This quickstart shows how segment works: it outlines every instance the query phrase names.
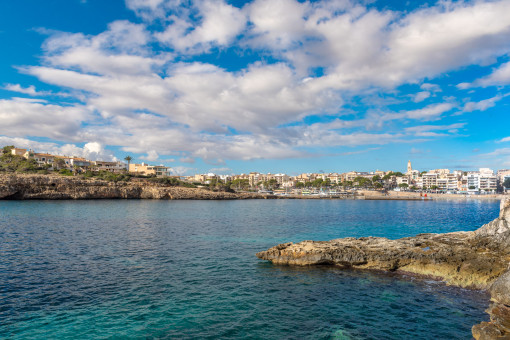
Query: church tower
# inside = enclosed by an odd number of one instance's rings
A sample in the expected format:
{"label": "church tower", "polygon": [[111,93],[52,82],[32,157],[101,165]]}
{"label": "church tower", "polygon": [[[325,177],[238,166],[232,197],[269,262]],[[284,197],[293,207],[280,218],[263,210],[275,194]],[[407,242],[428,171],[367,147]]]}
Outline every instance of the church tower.
{"label": "church tower", "polygon": [[411,162],[409,159],[407,166],[407,172],[409,175],[412,171],[412,167]]}

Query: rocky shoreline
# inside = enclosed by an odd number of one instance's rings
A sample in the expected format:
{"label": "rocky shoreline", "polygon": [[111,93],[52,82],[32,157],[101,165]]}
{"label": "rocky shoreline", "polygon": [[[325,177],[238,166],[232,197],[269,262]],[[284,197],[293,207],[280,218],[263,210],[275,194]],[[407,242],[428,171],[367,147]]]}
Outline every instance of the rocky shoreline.
{"label": "rocky shoreline", "polygon": [[476,289],[488,289],[491,295],[491,304],[488,310],[490,321],[473,326],[472,333],[476,340],[497,339],[510,339],[510,199],[501,200],[500,214],[498,218],[473,232],[458,232],[442,234],[425,234],[394,240],[379,237],[347,238],[328,241],[305,241],[298,243],[285,243],[255,254],[261,259],[270,261],[275,264],[304,266],[313,265],[333,265],[343,268],[352,268],[397,271],[429,276],[444,280],[447,284]]}
{"label": "rocky shoreline", "polygon": [[143,180],[124,182],[113,182],[97,179],[86,179],[75,177],[67,177],[55,175],[0,175],[0,199],[7,200],[22,200],[39,199],[56,200],[79,199],[156,199],[179,200],[224,200],[273,198],[255,193],[242,193],[214,192],[206,189],[192,188],[164,185]]}

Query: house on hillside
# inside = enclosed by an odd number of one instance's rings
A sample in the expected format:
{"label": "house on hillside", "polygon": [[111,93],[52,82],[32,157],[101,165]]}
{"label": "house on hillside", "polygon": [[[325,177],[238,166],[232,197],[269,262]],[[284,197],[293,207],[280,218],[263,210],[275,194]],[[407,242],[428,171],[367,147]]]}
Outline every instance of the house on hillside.
{"label": "house on hillside", "polygon": [[94,170],[97,171],[106,171],[115,173],[119,173],[123,172],[127,170],[126,164],[122,162],[118,161],[114,162],[108,161],[93,161],[92,164],[95,168]]}
{"label": "house on hillside", "polygon": [[129,167],[129,172],[131,173],[143,175],[154,175],[158,177],[167,177],[171,175],[171,168],[165,166],[159,165],[161,166],[150,165],[143,163],[139,164],[130,164]]}
{"label": "house on hillside", "polygon": [[12,154],[14,155],[21,156],[27,158],[26,156],[27,152],[27,149],[16,148],[12,148],[11,151]]}

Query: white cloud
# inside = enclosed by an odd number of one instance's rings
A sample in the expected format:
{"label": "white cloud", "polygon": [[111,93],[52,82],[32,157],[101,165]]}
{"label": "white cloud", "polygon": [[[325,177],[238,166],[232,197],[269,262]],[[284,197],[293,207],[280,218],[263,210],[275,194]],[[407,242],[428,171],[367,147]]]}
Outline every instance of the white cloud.
{"label": "white cloud", "polygon": [[178,160],[183,163],[187,163],[191,164],[195,163],[196,160],[194,158],[190,157],[183,157]]}
{"label": "white cloud", "polygon": [[181,52],[194,54],[207,51],[214,46],[223,46],[227,45],[239,34],[244,30],[247,20],[245,14],[238,8],[228,4],[221,0],[216,1],[199,1],[194,4],[200,18],[199,23],[193,22],[187,18],[190,15],[179,15],[173,14],[168,18],[172,21],[163,32],[156,33],[155,37],[161,42],[169,45]]}
{"label": "white cloud", "polygon": [[221,167],[219,168],[213,168],[209,169],[208,173],[221,174],[233,174],[233,172],[231,168],[225,167]]}
{"label": "white cloud", "polygon": [[510,84],[510,62],[506,62],[508,63],[503,64],[495,70],[488,76],[474,83],[484,87],[491,86],[507,85]]}
{"label": "white cloud", "polygon": [[469,102],[464,105],[463,111],[465,112],[480,111],[484,111],[490,108],[495,106],[497,101],[501,100],[503,97],[499,95],[494,97],[479,101],[480,102]]}
{"label": "white cloud", "polygon": [[82,148],[75,146],[77,145],[69,144],[64,145],[56,149],[53,153],[62,155],[83,157],[89,160],[117,161],[118,160],[114,155],[112,151],[105,149],[104,145],[100,143],[96,142],[87,142]]}
{"label": "white cloud", "polygon": [[439,85],[430,83],[423,83],[420,87],[422,90],[432,92],[441,92],[441,89]]}
{"label": "white cloud", "polygon": [[432,94],[428,91],[422,91],[420,92],[419,92],[414,96],[413,101],[417,103],[418,102],[420,102],[430,97],[431,95]]}
{"label": "white cloud", "polygon": [[441,103],[437,104],[431,104],[421,109],[413,110],[405,112],[405,116],[412,119],[425,120],[431,120],[438,119],[440,115],[444,113],[449,111],[454,108],[454,105],[450,103]]}
{"label": "white cloud", "polygon": [[3,88],[6,90],[14,92],[17,92],[30,95],[33,96],[38,95],[38,93],[35,88],[35,86],[31,85],[25,88],[24,88],[19,84],[8,84]]}
{"label": "white cloud", "polygon": [[422,125],[406,128],[405,129],[406,132],[411,133],[419,133],[431,131],[438,131],[436,130],[442,131],[455,130],[463,128],[466,124],[467,123],[454,123],[456,124],[444,125]]}
{"label": "white cloud", "polygon": [[157,160],[158,160],[159,156],[157,152],[158,151],[153,150],[149,150],[151,151],[148,151],[146,156],[144,156],[138,157],[141,159],[153,162]]}
{"label": "white cloud", "polygon": [[[437,137],[455,133],[456,127],[373,133],[366,132],[402,121],[412,125],[414,120],[437,120],[456,106],[452,102],[433,103],[420,109],[393,113],[381,113],[376,109],[361,118],[343,121],[342,116],[349,113],[341,106],[352,97],[392,90],[405,83],[422,84],[413,101],[421,102],[442,90],[438,85],[430,83],[434,76],[472,64],[489,64],[496,57],[510,53],[509,1],[443,2],[408,13],[379,10],[346,1],[328,1],[312,2],[257,0],[240,9],[223,1],[202,0],[192,3],[170,0],[127,0],[126,5],[145,21],[140,24],[116,20],[100,35],[55,32],[44,44],[43,65],[25,67],[24,71],[44,82],[66,88],[83,104],[60,104],[41,101],[0,100],[0,133],[18,137],[34,136],[52,138],[66,143],[94,141],[103,145],[119,145],[126,151],[146,154],[143,159],[156,160],[161,156],[171,155],[185,162],[198,158],[220,164],[227,159],[289,158],[307,155],[306,148],[384,144],[407,140],[410,136]],[[191,61],[190,55],[231,47],[245,52],[262,53],[278,63],[253,63],[234,72],[211,63]],[[484,80],[486,84],[504,84],[506,79],[506,63]],[[464,111],[486,109],[495,103],[495,97],[483,102],[465,104]],[[331,115],[331,122],[302,126],[305,117]],[[11,90],[37,96],[35,87],[8,84]],[[154,25],[163,28],[158,32],[150,32]]]}
{"label": "white cloud", "polygon": [[0,134],[15,137],[35,136],[51,138],[57,140],[78,140],[82,122],[92,120],[93,116],[91,112],[87,107],[78,105],[72,106],[62,106],[51,104],[47,104],[40,101],[16,99],[8,100],[0,100]]}
{"label": "white cloud", "polygon": [[83,147],[79,147],[73,144],[67,144],[61,145],[51,142],[39,142],[24,138],[0,136],[0,145],[13,145],[19,148],[31,149],[37,152],[44,152],[58,155],[82,157],[91,160],[116,161],[118,160],[111,151],[105,149],[103,145],[97,142],[92,142],[86,143]]}
{"label": "white cloud", "polygon": [[34,85],[30,85],[26,87],[24,87],[19,84],[7,84],[2,88],[9,91],[16,92],[32,96],[53,96],[66,97],[70,97],[70,94],[65,93],[61,92],[56,93],[49,91],[37,91]]}
{"label": "white cloud", "polygon": [[198,169],[194,168],[187,167],[181,166],[175,166],[177,167],[172,167],[171,172],[172,174],[180,176],[191,175],[196,173]]}

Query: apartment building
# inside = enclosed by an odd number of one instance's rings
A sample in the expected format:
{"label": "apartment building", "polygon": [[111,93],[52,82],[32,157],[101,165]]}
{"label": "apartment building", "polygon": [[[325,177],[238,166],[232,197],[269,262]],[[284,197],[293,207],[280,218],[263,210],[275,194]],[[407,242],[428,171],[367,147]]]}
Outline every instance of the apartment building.
{"label": "apartment building", "polygon": [[438,185],[437,181],[439,177],[439,174],[437,173],[430,173],[430,172],[422,175],[422,188],[426,188],[429,189],[434,186],[438,186],[437,183]]}
{"label": "apartment building", "polygon": [[140,163],[142,164],[130,164],[129,167],[129,172],[132,173],[146,175],[154,175],[158,177],[167,177],[171,175],[171,168],[164,166],[149,165],[144,163]]}
{"label": "apartment building", "polygon": [[119,173],[123,172],[127,170],[126,164],[122,162],[118,161],[117,162],[103,161],[93,161],[92,164],[95,168],[96,171],[106,171],[115,173]]}
{"label": "apartment building", "polygon": [[497,189],[497,177],[491,169],[485,168],[480,168],[478,172],[469,172],[467,175],[467,181],[468,193],[491,192],[495,192]]}

